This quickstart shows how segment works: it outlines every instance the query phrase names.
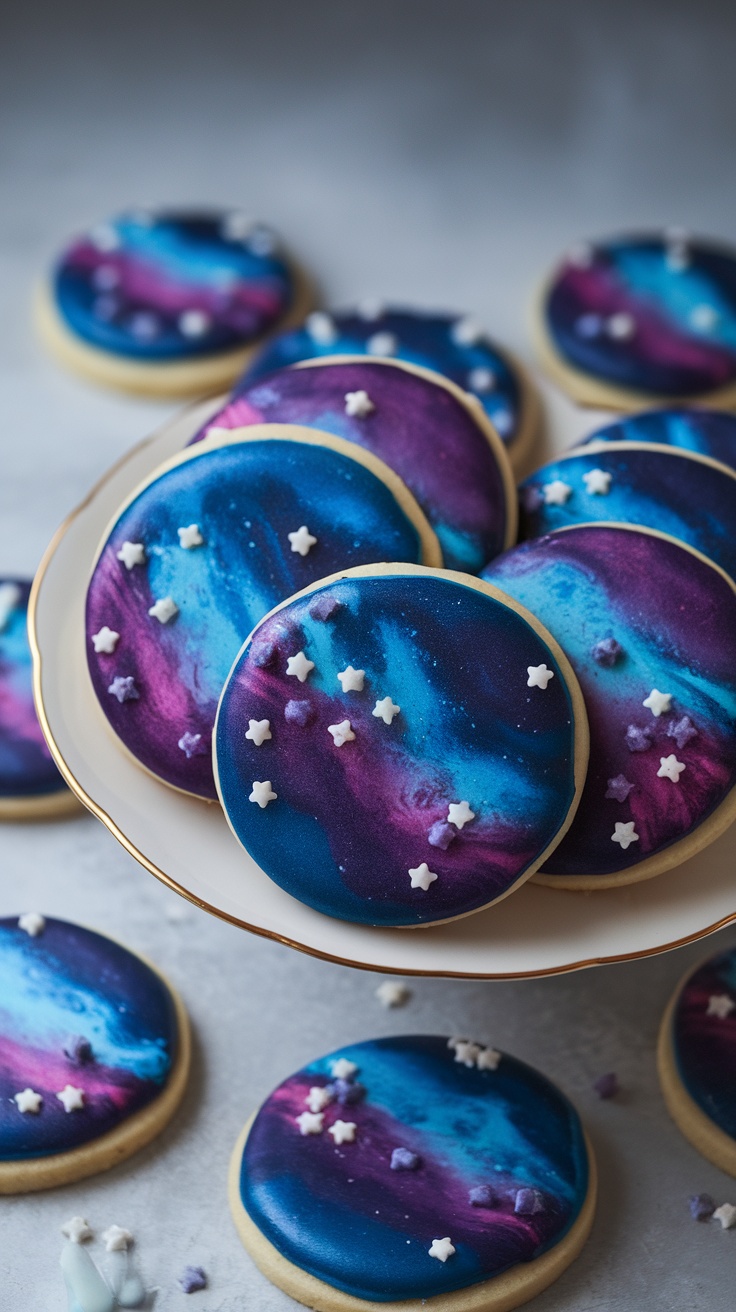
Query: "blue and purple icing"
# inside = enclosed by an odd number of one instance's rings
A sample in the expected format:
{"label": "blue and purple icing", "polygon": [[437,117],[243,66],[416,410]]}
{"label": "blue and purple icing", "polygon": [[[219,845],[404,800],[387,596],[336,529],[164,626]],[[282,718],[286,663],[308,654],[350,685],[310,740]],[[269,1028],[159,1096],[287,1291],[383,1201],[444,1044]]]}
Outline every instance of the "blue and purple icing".
{"label": "blue and purple icing", "polygon": [[[512,477],[502,448],[479,413],[439,379],[390,362],[365,360],[289,367],[245,389],[209,420],[194,442],[211,433],[259,423],[294,423],[329,432],[371,450],[395,470],[413,493],[439,537],[447,567],[477,574],[487,560],[512,543],[516,527]],[[349,401],[364,393],[366,401]]]}
{"label": "blue and purple icing", "polygon": [[282,319],[294,300],[294,277],[270,229],[252,223],[236,212],[195,212],[133,210],[99,225],[68,246],[55,267],[52,284],[55,306],[66,327],[90,346],[141,362],[160,363],[198,358],[238,349],[259,339]]}
{"label": "blue and purple icing", "polygon": [[608,444],[591,453],[587,447],[568,454],[542,467],[520,485],[520,538],[532,538],[575,524],[594,522],[617,522],[643,526],[672,536],[698,550],[736,579],[736,542],[733,529],[736,522],[736,471],[677,448]]}
{"label": "blue and purple icing", "polygon": [[[235,835],[267,875],[293,896],[325,914],[360,924],[410,926],[441,921],[476,911],[512,891],[562,832],[577,798],[576,780],[585,763],[577,759],[571,694],[553,651],[529,621],[492,593],[430,571],[403,572],[389,567],[385,572],[366,571],[312,590],[265,619],[244,647],[222,692],[216,730],[216,766],[220,798]],[[532,687],[530,666],[543,672]]]}
{"label": "blue and purple icing", "polygon": [[211,759],[211,739],[218,699],[231,666],[249,632],[273,606],[320,577],[354,565],[388,560],[423,561],[423,539],[417,524],[381,477],[347,453],[319,443],[310,432],[306,438],[247,440],[199,447],[151,479],[120,514],[102,549],[88,589],[86,621],[88,667],[99,703],[113,730],[138,761],[166,783],[206,798],[216,798]]}
{"label": "blue and purple icing", "polygon": [[542,873],[556,876],[601,876],[630,871],[648,858],[673,848],[671,865],[678,861],[674,847],[715,812],[736,784],[736,594],[727,577],[682,545],[645,530],[605,525],[576,526],[523,544],[491,564],[483,575],[534,612],[563,647],[581,684],[590,726],[590,760],[580,805],[565,837],[544,864]]}
{"label": "blue and purple icing", "polygon": [[676,1002],[672,1018],[671,1039],[676,1068],[681,1081],[690,1096],[705,1115],[726,1134],[736,1140],[736,949],[732,948],[711,958],[694,971],[682,987]]}
{"label": "blue and purple icing", "polygon": [[595,380],[632,392],[676,399],[711,393],[736,382],[736,253],[721,245],[692,239],[677,231],[634,235],[582,245],[555,272],[545,294],[543,310],[545,330],[563,362]]}
{"label": "blue and purple icing", "polygon": [[27,610],[31,584],[27,580],[0,578],[0,804],[17,799],[40,798],[67,790],[53,761],[36,716],[32,688],[32,660],[27,631]]}
{"label": "blue and purple icing", "polygon": [[[179,1035],[173,998],[160,977],[141,959],[117,943],[86,928],[62,921],[33,916],[19,918],[31,926],[25,931],[16,919],[0,919],[0,1161],[12,1162],[66,1152],[98,1139],[150,1104],[164,1089],[178,1052]],[[58,1095],[68,1088],[82,1092],[68,1112]],[[26,1090],[40,1096],[40,1101],[21,1097]]]}
{"label": "blue and purple icing", "polygon": [[578,446],[595,446],[599,444],[626,441],[669,446],[713,459],[736,469],[736,415],[723,411],[695,408],[681,409],[673,408],[646,411],[621,418],[594,431],[579,442]]}
{"label": "blue and purple icing", "polygon": [[[484,1282],[544,1254],[562,1240],[578,1218],[589,1191],[589,1161],[579,1115],[559,1089],[528,1065],[482,1045],[427,1036],[400,1036],[353,1044],[310,1064],[285,1081],[267,1098],[249,1129],[239,1169],[239,1201],[259,1230],[287,1261],[329,1285],[355,1297],[385,1303],[437,1296]],[[365,1095],[347,1108],[333,1096],[333,1072],[342,1062],[354,1067]],[[322,1102],[321,1129],[301,1133],[301,1114]],[[442,1261],[429,1254],[434,1242],[447,1237],[453,1251]],[[337,1144],[342,1135],[329,1133],[337,1120],[353,1123],[353,1138]]]}

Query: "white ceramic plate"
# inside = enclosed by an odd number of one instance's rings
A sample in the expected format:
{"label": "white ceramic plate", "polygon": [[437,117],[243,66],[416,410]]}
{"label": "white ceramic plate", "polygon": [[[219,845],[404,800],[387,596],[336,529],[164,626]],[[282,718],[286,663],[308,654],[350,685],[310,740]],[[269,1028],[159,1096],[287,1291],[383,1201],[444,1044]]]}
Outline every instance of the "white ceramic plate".
{"label": "white ceramic plate", "polygon": [[[576,894],[528,884],[492,909],[444,926],[411,930],[373,929],[329,919],[294,900],[269,880],[236,843],[218,807],[178,794],[147,775],[122,753],[105,723],[85,667],[83,614],[87,580],[98,541],[119,504],[158,463],[183,447],[218,402],[209,401],[184,412],[115,466],[57,533],[38,572],[30,609],[37,706],[53,754],[69,785],[145,868],[198,905],[247,929],[327,959],[384,972],[485,978],[545,975],[614,960],[626,960],[659,952],[705,935],[736,918],[736,834],[732,830],[697,857],[656,879],[615,890]],[[548,448],[560,450],[604,417],[577,411],[557,395],[550,396]]]}

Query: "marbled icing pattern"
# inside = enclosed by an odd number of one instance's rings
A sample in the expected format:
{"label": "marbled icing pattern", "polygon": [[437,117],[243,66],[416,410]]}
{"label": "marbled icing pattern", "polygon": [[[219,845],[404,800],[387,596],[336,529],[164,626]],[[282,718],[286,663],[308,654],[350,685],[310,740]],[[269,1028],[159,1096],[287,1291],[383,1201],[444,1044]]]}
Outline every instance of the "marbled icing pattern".
{"label": "marbled icing pattern", "polygon": [[[45,796],[65,790],[65,785],[52,759],[36,716],[32,691],[32,661],[27,632],[27,608],[31,584],[26,580],[1,578],[0,583],[0,801]],[[17,599],[2,623],[6,608],[2,602],[2,590],[17,589]]]}
{"label": "marbled icing pattern", "polygon": [[[387,572],[329,584],[291,603],[266,620],[242,651],[222,695],[215,732],[219,794],[235,834],[265,872],[293,896],[326,914],[358,923],[408,926],[442,920],[479,909],[509,892],[555,838],[575,800],[573,713],[570,692],[547,644],[523,617],[483,591],[432,573],[410,575]],[[287,658],[301,650],[316,665],[302,685],[286,673]],[[467,802],[476,817],[460,829],[444,825],[451,803]],[[249,800],[253,781],[270,780],[278,798],[263,809]],[[366,672],[363,690],[343,693],[337,675],[349,665]],[[270,720],[272,738],[258,748],[244,737],[250,720]],[[527,667],[545,663],[555,674],[546,689],[527,687]],[[355,739],[336,747],[327,727],[349,719]],[[301,724],[284,715],[288,701],[298,698],[308,703],[308,722]],[[409,872],[425,863],[437,877],[427,889],[412,886]],[[401,710],[388,724],[373,711],[386,696]],[[320,618],[326,601],[340,603],[327,619]],[[439,824],[438,838],[450,845],[432,845],[429,834]],[[263,666],[262,651],[275,655]]]}
{"label": "marbled icing pattern", "polygon": [[582,446],[623,441],[643,442],[670,446],[710,457],[736,469],[736,415],[723,411],[693,408],[683,409],[674,408],[648,411],[621,418],[596,430],[576,444]]}
{"label": "marbled icing pattern", "polygon": [[225,212],[131,211],[98,226],[69,246],[55,266],[52,285],[55,305],[67,328],[91,346],[131,359],[158,363],[196,358],[235,349],[258,339],[284,316],[294,297],[293,275],[277,250],[274,237],[266,228],[241,222],[238,215]]}
{"label": "marbled icing pattern", "polygon": [[[556,1246],[576,1220],[587,1195],[589,1179],[587,1152],[578,1115],[562,1093],[534,1069],[504,1054],[495,1071],[460,1064],[445,1038],[409,1035],[359,1043],[314,1062],[283,1082],[264,1103],[253,1122],[244,1150],[240,1174],[240,1195],[243,1207],[267,1239],[290,1262],[332,1286],[358,1298],[386,1302],[440,1295],[485,1281]],[[326,1107],[322,1133],[302,1136],[294,1119],[305,1110],[309,1088],[330,1085],[333,1060],[344,1056],[359,1067],[355,1079],[367,1089],[363,1100],[344,1107],[334,1100]],[[356,1123],[355,1140],[335,1148],[329,1128],[338,1117]],[[400,1145],[420,1156],[415,1170],[391,1170],[391,1155]],[[456,1250],[444,1263],[428,1255],[433,1239],[449,1236]],[[538,1210],[526,1215],[514,1212],[519,1189],[535,1190]],[[485,1206],[472,1206],[468,1194],[479,1186],[489,1186],[494,1199]]]}
{"label": "marbled icing pattern", "polygon": [[[736,473],[675,449],[647,447],[635,448],[624,442],[591,453],[585,449],[545,465],[520,485],[520,538],[533,538],[573,524],[592,522],[631,523],[666,533],[700,551],[736,579]],[[544,488],[560,480],[571,489],[563,504],[546,504]],[[599,470],[610,476],[607,493],[588,491],[584,478]]]}
{"label": "marbled icing pattern", "polygon": [[[671,1035],[677,1071],[685,1088],[702,1112],[727,1134],[736,1140],[736,949],[732,948],[710,959],[693,972],[682,988],[673,1014]],[[728,1015],[708,1014],[710,997],[729,998],[734,1005]]]}
{"label": "marbled icing pattern", "polygon": [[677,399],[712,392],[736,382],[736,253],[725,247],[672,234],[640,234],[596,242],[573,253],[557,270],[546,293],[543,311],[546,331],[564,362],[594,379],[634,392]]}
{"label": "marbled icing pattern", "polygon": [[[160,978],[136,956],[108,938],[71,923],[47,918],[44,931],[33,937],[19,928],[17,919],[1,919],[0,924],[0,1161],[15,1161],[66,1152],[100,1137],[152,1102],[163,1089],[177,1054],[178,1032],[173,999]],[[44,1098],[38,1114],[19,1112],[13,1095],[29,1087]],[[56,1095],[69,1084],[84,1091],[84,1107],[67,1113]],[[64,1052],[74,1038],[85,1038],[91,1046],[91,1061],[73,1061]]]}
{"label": "marbled icing pattern", "polygon": [[[629,870],[648,857],[677,843],[711,815],[736,784],[736,593],[721,573],[683,547],[646,531],[597,525],[576,527],[523,544],[491,564],[483,575],[526,605],[545,623],[568,655],[582,688],[590,726],[590,763],[580,806],[566,836],[544,865],[544,873],[563,876],[596,876]],[[642,704],[654,689],[671,696],[670,709],[657,716]],[[661,759],[673,755],[686,767],[677,781],[658,775]],[[596,645],[612,637],[622,650],[611,662],[593,657]],[[632,823],[638,838],[625,848],[611,838],[618,824]],[[631,788],[622,801],[608,794],[620,775]]]}
{"label": "marbled icing pattern", "polygon": [[[119,517],[96,564],[88,592],[86,625],[88,664],[97,697],[112,728],[139,761],[165,782],[207,798],[215,798],[210,746],[218,698],[235,656],[251,629],[278,602],[324,575],[353,565],[388,560],[421,561],[422,549],[418,531],[385,483],[366,467],[328,446],[289,440],[251,440],[197,449],[187,460],[153,478]],[[125,541],[144,544],[147,561],[128,570],[116,555]],[[317,541],[305,557],[292,550],[287,536],[305,524]],[[106,625],[121,636],[112,653],[95,653],[92,637]],[[134,678],[138,698],[120,702],[109,690],[115,677]],[[171,596],[180,612],[163,625],[148,612],[156,601]],[[177,528],[197,524],[204,542],[188,549],[180,547]],[[179,745],[186,734],[197,740],[188,751]]]}
{"label": "marbled icing pattern", "polygon": [[[497,453],[471,411],[442,383],[391,363],[365,360],[353,363],[287,368],[243,391],[211,418],[194,442],[214,429],[231,429],[258,423],[294,423],[327,431],[373,451],[400,475],[417,499],[439,537],[447,567],[475,573],[514,538],[506,483]],[[364,390],[375,408],[365,416],[346,414],[346,394]]]}

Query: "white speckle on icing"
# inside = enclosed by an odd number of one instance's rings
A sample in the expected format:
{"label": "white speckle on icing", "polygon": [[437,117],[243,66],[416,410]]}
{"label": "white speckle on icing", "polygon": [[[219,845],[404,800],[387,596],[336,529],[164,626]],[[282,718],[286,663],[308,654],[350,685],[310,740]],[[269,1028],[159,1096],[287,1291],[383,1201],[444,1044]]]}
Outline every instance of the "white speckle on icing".
{"label": "white speckle on icing", "polygon": [[154,604],[148,611],[149,616],[157,619],[162,625],[168,623],[178,612],[178,607],[171,597],[169,596],[157,600]]}
{"label": "white speckle on icing", "polygon": [[287,659],[287,667],[286,672],[287,676],[296,677],[300,683],[304,683],[312,669],[315,667],[314,662],[308,659],[303,651],[299,651],[296,655],[292,656]]}
{"label": "white speckle on icing", "polygon": [[305,1100],[310,1112],[315,1113],[320,1112],[333,1101],[333,1095],[329,1088],[325,1086],[312,1086]]}
{"label": "white speckle on icing", "polygon": [[245,738],[253,742],[256,747],[260,747],[263,742],[272,738],[269,719],[259,720],[249,719],[249,727],[245,734]]}
{"label": "white speckle on icing", "polygon": [[362,299],[357,308],[359,317],[366,321],[374,321],[382,316],[385,311],[385,303],[378,298],[369,298]]}
{"label": "white speckle on icing", "polygon": [[271,781],[253,781],[252,786],[252,790],[248,800],[258,805],[261,809],[265,809],[271,801],[276,800],[278,795],[272,788]]}
{"label": "white speckle on icing", "polygon": [[653,688],[647,697],[643,700],[642,705],[650,709],[653,715],[658,718],[662,714],[670,710],[672,694],[662,693],[655,688]]}
{"label": "white speckle on icing", "polygon": [[721,1223],[722,1229],[729,1229],[736,1226],[736,1206],[725,1202],[713,1211],[713,1218]]}
{"label": "white speckle on icing", "polygon": [[157,337],[161,329],[160,319],[154,314],[147,311],[141,311],[134,314],[131,319],[129,325],[131,333],[134,337],[143,342],[150,341]]}
{"label": "white speckle on icing", "polygon": [[211,327],[212,322],[210,316],[201,309],[192,308],[182,312],[178,319],[178,328],[182,335],[191,339],[196,339],[205,335]]}
{"label": "white speckle on icing", "polygon": [[550,505],[564,505],[571,495],[573,490],[571,486],[561,480],[557,479],[547,484],[543,485],[542,492],[545,504]]}
{"label": "white speckle on icing", "polygon": [[298,554],[303,557],[307,556],[313,546],[317,543],[318,539],[309,533],[307,525],[302,525],[299,529],[288,533],[288,539],[291,545],[291,551]]}
{"label": "white speckle on icing", "polygon": [[89,240],[95,246],[97,250],[106,253],[114,251],[120,247],[120,239],[115,227],[111,224],[98,224],[89,234]]}
{"label": "white speckle on icing", "polygon": [[61,1233],[73,1243],[79,1244],[85,1242],[93,1237],[93,1231],[86,1219],[80,1216],[75,1216],[61,1226]]}
{"label": "white speckle on icing", "polygon": [[92,635],[92,641],[95,653],[112,654],[115,650],[120,634],[105,625],[104,624],[97,633]]}
{"label": "white speckle on icing", "polygon": [[341,685],[343,692],[356,691],[363,691],[365,675],[365,671],[361,669],[355,669],[352,665],[348,665],[344,670],[338,673],[337,678]]}
{"label": "white speckle on icing", "polygon": [[352,729],[350,720],[346,719],[339,723],[328,726],[328,732],[332,737],[336,747],[340,747],[346,743],[355,740],[355,734]]}
{"label": "white speckle on icing", "polygon": [[332,1136],[336,1146],[345,1143],[351,1143],[355,1141],[356,1123],[337,1119],[327,1131]]}
{"label": "white speckle on icing", "polygon": [[343,1057],[333,1060],[330,1064],[331,1073],[335,1079],[348,1080],[358,1072],[358,1065],[349,1059]]}
{"label": "white speckle on icing", "polygon": [[403,984],[396,981],[386,980],[375,991],[375,996],[384,1007],[389,1008],[399,1007],[405,1004],[411,996],[410,990]]}
{"label": "white speckle on icing", "polygon": [[374,717],[382,719],[385,724],[390,725],[397,714],[399,714],[401,709],[399,705],[395,704],[388,695],[382,699],[376,701],[372,714]]}
{"label": "white speckle on icing", "polygon": [[329,315],[321,311],[314,311],[306,318],[305,325],[308,333],[317,345],[330,346],[336,341],[338,334],[334,321]]}
{"label": "white speckle on icing", "polygon": [[250,233],[253,227],[253,221],[244,211],[233,211],[225,216],[222,222],[221,229],[222,236],[227,240],[234,241],[244,241]]}
{"label": "white speckle on icing", "polygon": [[429,887],[439,876],[430,870],[426,862],[422,862],[418,867],[409,869],[408,873],[410,877],[410,884],[412,888],[419,888],[426,892]]}
{"label": "white speckle on icing", "polygon": [[398,340],[395,335],[389,332],[380,332],[369,337],[366,343],[366,350],[369,355],[380,357],[390,357],[396,354],[398,347]]}
{"label": "white speckle on icing", "polygon": [[470,370],[467,380],[468,386],[472,391],[480,393],[487,393],[493,390],[496,385],[497,380],[494,371],[487,367],[477,367]]}
{"label": "white speckle on icing", "polygon": [[679,783],[680,774],[686,769],[686,765],[679,762],[673,753],[665,757],[660,758],[660,767],[657,773],[657,777],[667,778],[671,780],[675,783]]}
{"label": "white speckle on icing", "polygon": [[106,1229],[102,1234],[102,1238],[107,1252],[125,1251],[133,1242],[133,1235],[126,1229],[115,1224],[113,1224]]}
{"label": "white speckle on icing", "polygon": [[510,433],[513,426],[513,417],[508,410],[497,410],[492,417],[492,422],[497,431],[502,437],[506,436]]}
{"label": "white speckle on icing", "polygon": [[606,331],[611,338],[618,341],[624,341],[629,339],[634,335],[636,327],[634,319],[631,314],[622,311],[614,314],[609,317],[606,323]]}
{"label": "white speckle on icing", "polygon": [[25,932],[31,937],[36,937],[43,933],[46,925],[46,920],[40,913],[33,911],[22,913],[18,920],[18,928]]}
{"label": "white speckle on icing", "polygon": [[578,336],[588,340],[598,337],[601,333],[603,328],[603,321],[600,315],[590,312],[580,315],[576,320],[574,327]]}
{"label": "white speckle on icing", "polygon": [[721,1019],[726,1019],[736,1007],[736,1004],[729,995],[725,994],[719,995],[710,995],[708,1001],[706,1015],[711,1016],[715,1016]]}
{"label": "white speckle on icing", "polygon": [[277,240],[274,233],[263,225],[256,225],[247,238],[247,244],[252,253],[259,257],[264,258],[273,254],[277,246]]}
{"label": "white speckle on icing", "polygon": [[461,829],[468,823],[474,819],[476,814],[470,807],[466,800],[462,800],[458,803],[452,803],[448,805],[447,823],[451,824]]}
{"label": "white speckle on icing", "polygon": [[639,841],[639,835],[636,833],[634,821],[627,822],[616,822],[614,832],[611,836],[611,841],[618,843],[622,850],[626,850],[632,843]]}
{"label": "white speckle on icing", "polygon": [[370,414],[375,410],[375,406],[368,394],[364,389],[345,393],[345,412],[347,416],[363,418]]}
{"label": "white speckle on icing", "polygon": [[295,1118],[297,1125],[302,1136],[321,1134],[323,1130],[324,1113],[320,1112],[305,1111]]}
{"label": "white speckle on icing", "polygon": [[0,633],[4,630],[12,613],[17,607],[20,601],[21,595],[21,590],[17,584],[10,582],[0,583]]}
{"label": "white speckle on icing", "polygon": [[473,346],[483,337],[483,329],[476,319],[468,316],[457,320],[453,325],[450,331],[451,338],[457,346]]}
{"label": "white speckle on icing", "polygon": [[527,667],[527,686],[531,688],[537,687],[545,691],[550,681],[554,676],[554,671],[551,670],[543,663],[538,666],[531,666]]}
{"label": "white speckle on icing", "polygon": [[85,1095],[83,1089],[67,1084],[62,1090],[56,1093],[56,1097],[62,1104],[66,1113],[69,1113],[83,1109],[85,1105]]}
{"label": "white speckle on icing", "polygon": [[131,570],[135,566],[144,564],[146,558],[145,549],[142,543],[132,543],[126,540],[117,553],[117,559],[122,562],[127,570]]}
{"label": "white speckle on icing", "polygon": [[588,493],[592,495],[607,495],[609,491],[612,477],[610,473],[599,468],[595,468],[583,474],[582,478]]}
{"label": "white speckle on icing", "polygon": [[194,548],[203,544],[204,540],[198,525],[195,523],[177,529],[180,547],[188,550]]}
{"label": "white speckle on icing", "polygon": [[434,1239],[428,1251],[429,1256],[437,1259],[444,1263],[457,1251],[448,1236],[440,1239]]}
{"label": "white speckle on icing", "polygon": [[572,248],[567,255],[567,262],[575,267],[583,269],[589,268],[592,264],[594,260],[594,250],[591,244],[586,242],[581,242]]}
{"label": "white speckle on icing", "polygon": [[19,1112],[23,1114],[31,1114],[35,1115],[39,1113],[43,1102],[43,1096],[28,1087],[12,1096]]}
{"label": "white speckle on icing", "polygon": [[694,307],[690,314],[690,322],[692,327],[697,331],[707,333],[711,332],[717,325],[719,316],[715,308],[707,304],[701,304]]}

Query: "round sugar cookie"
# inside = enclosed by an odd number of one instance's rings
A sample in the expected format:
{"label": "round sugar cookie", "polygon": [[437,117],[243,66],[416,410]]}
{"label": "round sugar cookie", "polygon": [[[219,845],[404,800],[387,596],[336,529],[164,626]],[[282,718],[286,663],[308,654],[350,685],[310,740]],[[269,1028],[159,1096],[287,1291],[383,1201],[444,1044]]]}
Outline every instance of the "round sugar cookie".
{"label": "round sugar cookie", "polygon": [[273,231],[236,211],[136,210],[121,213],[74,240],[62,253],[37,297],[37,324],[47,347],[63,364],[97,382],[137,393],[164,396],[186,396],[225,387],[240,373],[255,346],[273,329],[301,320],[311,301],[303,276],[283,252]]}
{"label": "round sugar cookie", "polygon": [[556,381],[579,403],[635,411],[648,401],[675,402],[698,400],[731,408],[736,405],[736,251],[723,244],[691,238],[678,230],[627,235],[581,244],[566,257],[549,278],[541,293],[536,320],[537,345],[543,362]]}
{"label": "round sugar cookie", "polygon": [[680,863],[718,837],[736,816],[736,588],[723,571],[683,544],[651,530],[625,525],[592,524],[571,527],[520,545],[489,566],[483,575],[527,606],[548,626],[569,657],[582,689],[590,726],[590,763],[581,802],[567,835],[546,861],[536,880],[561,888],[604,888],[648,878]]}
{"label": "round sugar cookie", "polygon": [[221,412],[213,415],[194,441],[234,428],[257,423],[297,423],[333,433],[375,453],[399,475],[414,494],[438,536],[447,567],[477,573],[486,561],[516,541],[517,515],[513,475],[500,440],[480,408],[466,394],[438,374],[402,363],[346,357],[305,362],[270,376],[229,401]]}
{"label": "round sugar cookie", "polygon": [[24,1193],[62,1185],[111,1168],[148,1143],[170,1121],[183,1095],[189,1071],[190,1045],[188,1018],[181,1000],[153,966],[117,942],[84,927],[31,912],[12,919],[0,919],[0,1194]]}
{"label": "round sugar cookie", "polygon": [[587,446],[570,452],[540,468],[520,485],[520,539],[537,537],[572,524],[596,522],[618,522],[647,527],[663,532],[695,548],[736,579],[736,470],[702,455],[672,447],[623,441],[606,445],[592,452]]}
{"label": "round sugar cookie", "polygon": [[539,403],[530,378],[510,353],[491,339],[472,316],[367,302],[352,309],[332,312],[314,311],[301,325],[280,333],[256,355],[235,387],[235,395],[250,389],[253,383],[274,371],[311,358],[338,355],[361,355],[405,361],[440,373],[477,398],[502,439],[516,468],[524,460],[539,425]]}
{"label": "round sugar cookie", "polygon": [[596,1161],[576,1111],[560,1090],[530,1066],[481,1043],[430,1036],[399,1036],[352,1044],[306,1066],[277,1087],[246,1126],[232,1154],[229,1183],[230,1206],[241,1241],[266,1277],[301,1303],[324,1312],[508,1312],[551,1284],[579,1254],[591,1228],[596,1200]]}
{"label": "round sugar cookie", "polygon": [[680,1130],[701,1154],[732,1175],[736,1175],[736,948],[730,948],[710,958],[688,973],[680,982],[665,1011],[660,1030],[657,1059],[661,1087],[668,1110]]}
{"label": "round sugar cookie", "polygon": [[54,817],[79,810],[79,804],[64,782],[51,756],[36,715],[32,685],[32,660],[27,631],[27,612],[31,581],[14,578],[0,578],[0,820],[17,820]]}
{"label": "round sugar cookie", "polygon": [[663,445],[706,456],[736,469],[736,415],[729,412],[697,408],[672,408],[646,411],[626,416],[595,430],[575,445],[596,448],[601,444],[622,441]]}
{"label": "round sugar cookie", "polygon": [[236,837],[270,878],[302,902],[334,918],[372,925],[411,927],[447,921],[484,908],[515,890],[542,862],[567,829],[579,799],[587,762],[587,729],[581,695],[564,654],[536,619],[512,600],[471,576],[395,564],[347,571],[320,582],[279,606],[258,626],[239,654],[220,699],[215,737],[215,769],[220,800]]}
{"label": "round sugar cookie", "polygon": [[164,463],[125,503],[104,537],[93,568],[86,604],[86,644],[89,673],[102,711],[119,740],[141,765],[167,784],[209,800],[216,797],[211,758],[211,736],[219,696],[237,652],[252,628],[273,606],[306,585],[339,568],[389,559],[441,564],[437,541],[413,498],[395,474],[373,455],[330,435],[290,426],[257,426],[196,447]]}

